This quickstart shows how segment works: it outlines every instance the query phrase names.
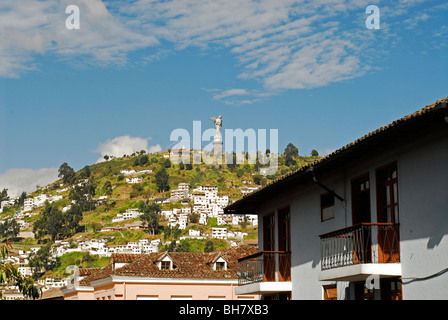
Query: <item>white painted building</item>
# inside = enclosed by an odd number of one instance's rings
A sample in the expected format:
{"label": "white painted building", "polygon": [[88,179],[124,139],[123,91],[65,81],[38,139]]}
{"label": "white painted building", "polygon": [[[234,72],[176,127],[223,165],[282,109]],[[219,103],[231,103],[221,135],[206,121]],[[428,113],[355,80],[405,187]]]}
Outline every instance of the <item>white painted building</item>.
{"label": "white painted building", "polygon": [[244,186],[239,188],[241,192],[244,195],[242,196],[249,194],[258,190],[262,187],[259,186]]}
{"label": "white painted building", "polygon": [[126,178],[126,182],[132,184],[140,183],[144,180],[140,177],[133,177],[131,178]]}
{"label": "white painted building", "polygon": [[221,239],[227,239],[227,228],[212,228],[212,238]]}
{"label": "white painted building", "polygon": [[[259,215],[259,256],[240,260],[240,265],[249,266],[259,258],[280,267],[265,272],[262,276],[267,281],[260,281],[252,276],[256,270],[248,270],[240,275],[244,284],[235,288],[235,294],[247,294],[256,292],[266,298],[274,299],[321,300],[325,299],[352,300],[448,300],[448,275],[447,271],[448,251],[448,169],[448,97],[417,111],[371,132],[321,159],[309,164],[254,193],[233,203],[224,209],[226,213],[251,213]],[[266,251],[276,251],[267,255]]]}
{"label": "white painted building", "polygon": [[189,236],[198,237],[196,236],[201,236],[201,231],[199,230],[189,229]]}

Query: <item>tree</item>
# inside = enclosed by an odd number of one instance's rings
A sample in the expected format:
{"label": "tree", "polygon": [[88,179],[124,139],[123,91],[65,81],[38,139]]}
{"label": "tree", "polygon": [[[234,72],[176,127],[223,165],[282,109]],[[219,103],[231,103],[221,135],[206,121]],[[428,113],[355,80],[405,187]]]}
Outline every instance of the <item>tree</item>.
{"label": "tree", "polygon": [[285,165],[289,166],[290,167],[296,164],[296,162],[293,158],[298,156],[298,148],[291,143],[289,143],[285,149],[284,151],[285,159]]}
{"label": "tree", "polygon": [[164,167],[161,167],[163,168],[156,172],[155,176],[156,180],[156,184],[159,192],[164,192],[169,190],[170,189],[169,184],[169,176]]}
{"label": "tree", "polygon": [[38,239],[42,238],[48,235],[50,236],[53,242],[58,239],[68,237],[76,233],[79,228],[79,223],[82,219],[82,211],[80,205],[77,203],[73,205],[68,211],[64,213],[58,209],[54,203],[46,205],[40,218],[36,220],[33,227],[33,231]]}
{"label": "tree", "polygon": [[237,162],[237,156],[235,152],[230,153],[226,153],[225,157],[226,157],[225,161],[228,169],[232,172],[234,172],[238,165]]}
{"label": "tree", "polygon": [[183,240],[181,240],[179,246],[177,247],[177,251],[180,252],[191,252],[192,250],[191,242],[186,239]]}
{"label": "tree", "polygon": [[58,177],[62,178],[64,184],[73,184],[75,181],[75,172],[72,167],[70,167],[65,161],[60,167]]}
{"label": "tree", "polygon": [[263,177],[262,175],[257,174],[253,176],[253,180],[255,184],[260,185],[262,181]]}
{"label": "tree", "polygon": [[184,170],[185,168],[185,166],[183,162],[180,162],[179,164],[179,168],[180,170]]}
{"label": "tree", "polygon": [[171,166],[171,161],[168,159],[166,159],[164,163],[164,167],[166,168],[170,168]]}
{"label": "tree", "polygon": [[146,224],[153,235],[158,233],[159,221],[160,217],[161,209],[159,205],[154,203],[150,205],[148,200],[146,203],[142,202],[140,203],[139,208],[143,213],[141,216],[141,220],[142,220],[144,224]]}
{"label": "tree", "polygon": [[173,241],[171,241],[169,245],[166,249],[168,252],[173,252],[177,251],[177,247],[176,242],[174,239]]}
{"label": "tree", "polygon": [[242,167],[241,167],[237,169],[236,172],[237,177],[240,178],[246,173],[245,169]]}
{"label": "tree", "polygon": [[192,213],[189,215],[189,219],[191,223],[197,223],[199,219],[199,215],[196,213]]}
{"label": "tree", "polygon": [[51,236],[50,237],[53,242],[60,237],[63,232],[63,213],[57,207],[54,203],[52,204],[47,204],[44,209],[40,218],[36,220],[33,226],[33,231],[38,239],[39,239],[47,235]]}
{"label": "tree", "polygon": [[107,162],[109,160],[109,156],[108,155],[104,155],[103,159],[104,158]]}
{"label": "tree", "polygon": [[11,247],[9,243],[5,243],[0,248],[0,284],[10,284],[14,286],[17,286],[24,296],[26,298],[30,298],[35,299],[39,298],[42,293],[41,288],[35,285],[34,279],[30,277],[28,278],[24,276],[10,263],[4,262],[6,258]]}
{"label": "tree", "polygon": [[69,199],[73,201],[80,206],[82,212],[89,211],[94,209],[96,205],[95,201],[93,199],[94,194],[95,196],[96,185],[90,178],[88,181],[80,185],[76,185],[72,190],[71,188],[69,195]]}
{"label": "tree", "polygon": [[65,212],[65,213],[63,217],[64,226],[64,230],[63,235],[66,237],[74,235],[78,230],[80,225],[79,224],[83,217],[81,208],[78,204],[73,204],[69,210]]}
{"label": "tree", "polygon": [[90,168],[89,166],[85,166],[80,172],[79,175],[80,179],[88,179],[90,177],[91,173]]}
{"label": "tree", "polygon": [[6,201],[9,200],[8,191],[7,193],[8,189],[4,188],[2,191],[1,193],[0,191],[0,204],[2,201]]}
{"label": "tree", "polygon": [[33,275],[35,279],[39,278],[41,275],[53,269],[56,265],[56,261],[53,257],[52,250],[52,243],[48,243],[43,246],[36,252],[30,255],[29,261],[29,265],[33,271]]}
{"label": "tree", "polygon": [[11,219],[4,220],[4,221],[0,226],[0,238],[9,239],[14,239],[16,238],[20,231],[20,226],[17,222],[16,220],[11,218]]}
{"label": "tree", "polygon": [[23,191],[17,200],[16,203],[20,206],[24,204],[24,200],[26,199],[27,195],[28,194],[24,191]]}
{"label": "tree", "polygon": [[213,241],[209,240],[205,243],[204,252],[213,252],[214,250],[214,245]]}
{"label": "tree", "polygon": [[146,154],[144,155],[139,158],[139,162],[140,166],[142,166],[146,164],[149,160],[148,156]]}
{"label": "tree", "polygon": [[311,152],[311,156],[319,156],[319,154],[317,150],[313,149]]}
{"label": "tree", "polygon": [[106,195],[111,195],[113,190],[113,187],[110,181],[108,181],[110,180],[106,181],[103,187],[104,188],[102,188]]}

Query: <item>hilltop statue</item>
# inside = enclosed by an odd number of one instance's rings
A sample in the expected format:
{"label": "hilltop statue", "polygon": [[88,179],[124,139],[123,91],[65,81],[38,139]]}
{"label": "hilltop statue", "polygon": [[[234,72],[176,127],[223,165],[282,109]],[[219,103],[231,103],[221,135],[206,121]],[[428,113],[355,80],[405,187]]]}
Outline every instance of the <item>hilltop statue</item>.
{"label": "hilltop statue", "polygon": [[213,121],[214,121],[215,128],[216,130],[213,143],[213,154],[216,156],[220,156],[222,153],[222,139],[221,135],[222,119],[222,114],[217,117],[219,118],[213,117],[208,118]]}
{"label": "hilltop statue", "polygon": [[222,125],[222,115],[219,115],[218,118],[212,117],[208,118],[213,121],[214,121],[215,129],[216,129],[215,138],[215,142],[218,137],[221,138],[221,130],[220,132]]}

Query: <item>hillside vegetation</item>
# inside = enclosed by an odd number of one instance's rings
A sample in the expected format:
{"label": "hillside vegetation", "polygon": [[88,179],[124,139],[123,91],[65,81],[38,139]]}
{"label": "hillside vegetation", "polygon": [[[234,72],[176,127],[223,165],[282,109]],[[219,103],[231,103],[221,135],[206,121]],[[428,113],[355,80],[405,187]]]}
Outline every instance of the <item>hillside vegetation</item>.
{"label": "hillside vegetation", "polygon": [[[164,233],[167,223],[161,219],[156,235],[143,230],[134,230],[122,232],[100,232],[101,228],[109,226],[123,225],[133,222],[129,221],[112,223],[113,218],[131,208],[137,208],[144,203],[152,203],[156,198],[170,197],[170,190],[177,189],[179,183],[184,182],[190,183],[192,189],[201,186],[217,186],[220,195],[228,195],[231,202],[241,198],[242,194],[239,188],[249,185],[264,185],[287,173],[319,158],[319,156],[298,156],[298,152],[292,156],[281,154],[278,158],[278,169],[274,175],[263,176],[259,174],[260,164],[207,165],[203,163],[189,165],[172,163],[166,153],[147,154],[143,151],[131,155],[118,158],[109,157],[103,162],[87,166],[76,172],[72,171],[72,176],[68,178],[61,173],[61,179],[28,195],[28,197],[34,197],[44,193],[50,195],[61,195],[62,199],[55,201],[52,205],[59,210],[71,204],[75,191],[74,186],[83,181],[88,181],[90,191],[79,188],[78,193],[91,192],[93,200],[108,196],[103,202],[77,202],[84,207],[81,213],[77,212],[79,221],[74,221],[72,230],[66,234],[58,234],[56,238],[67,240],[96,238],[108,236],[110,240],[109,244],[117,245],[132,241],[160,238],[164,240],[169,240]],[[16,237],[12,242],[15,248],[26,249],[49,241],[51,237],[43,235],[37,238]],[[152,170],[152,172],[140,175],[142,182],[133,184],[128,183],[120,170]],[[34,225],[40,218],[45,210],[45,206],[32,210],[38,214],[24,219],[31,225],[26,231],[31,232],[35,231]],[[190,222],[186,229],[175,235],[178,237],[188,232],[189,227],[206,233],[214,226],[213,221],[205,226]],[[247,239],[257,239],[257,228],[245,225],[238,226],[227,226],[230,230],[234,229],[245,230],[248,234]],[[17,204],[0,214],[0,219],[5,220],[13,216],[15,212],[22,208]],[[184,206],[180,202],[161,204],[161,210],[167,210]],[[165,187],[158,177],[160,171],[165,171]],[[70,173],[70,166],[66,163],[60,167]],[[203,245],[195,245],[190,248],[203,248]]]}

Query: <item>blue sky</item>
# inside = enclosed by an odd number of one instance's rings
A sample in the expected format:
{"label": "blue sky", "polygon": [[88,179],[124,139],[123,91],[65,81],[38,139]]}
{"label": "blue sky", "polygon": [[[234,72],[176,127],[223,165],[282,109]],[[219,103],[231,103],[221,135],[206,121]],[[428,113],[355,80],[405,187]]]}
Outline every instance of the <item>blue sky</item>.
{"label": "blue sky", "polygon": [[[202,121],[202,130],[214,127],[209,117],[223,115],[223,129],[278,129],[280,152],[291,142],[298,146],[300,155],[309,155],[313,148],[325,155],[377,128],[448,95],[448,29],[446,1],[403,0],[399,1],[287,0],[283,1],[261,0],[171,0],[167,1],[33,0],[10,1],[2,0],[0,8],[0,188],[7,187],[12,194],[51,182],[57,175],[57,168],[65,161],[77,170],[94,163],[105,154],[129,154],[132,149],[154,151],[167,148],[171,144],[170,133],[178,127],[192,132],[193,121]],[[366,6],[374,4],[380,9],[380,30],[366,29]],[[80,12],[80,30],[66,29],[66,6],[78,5]]]}

